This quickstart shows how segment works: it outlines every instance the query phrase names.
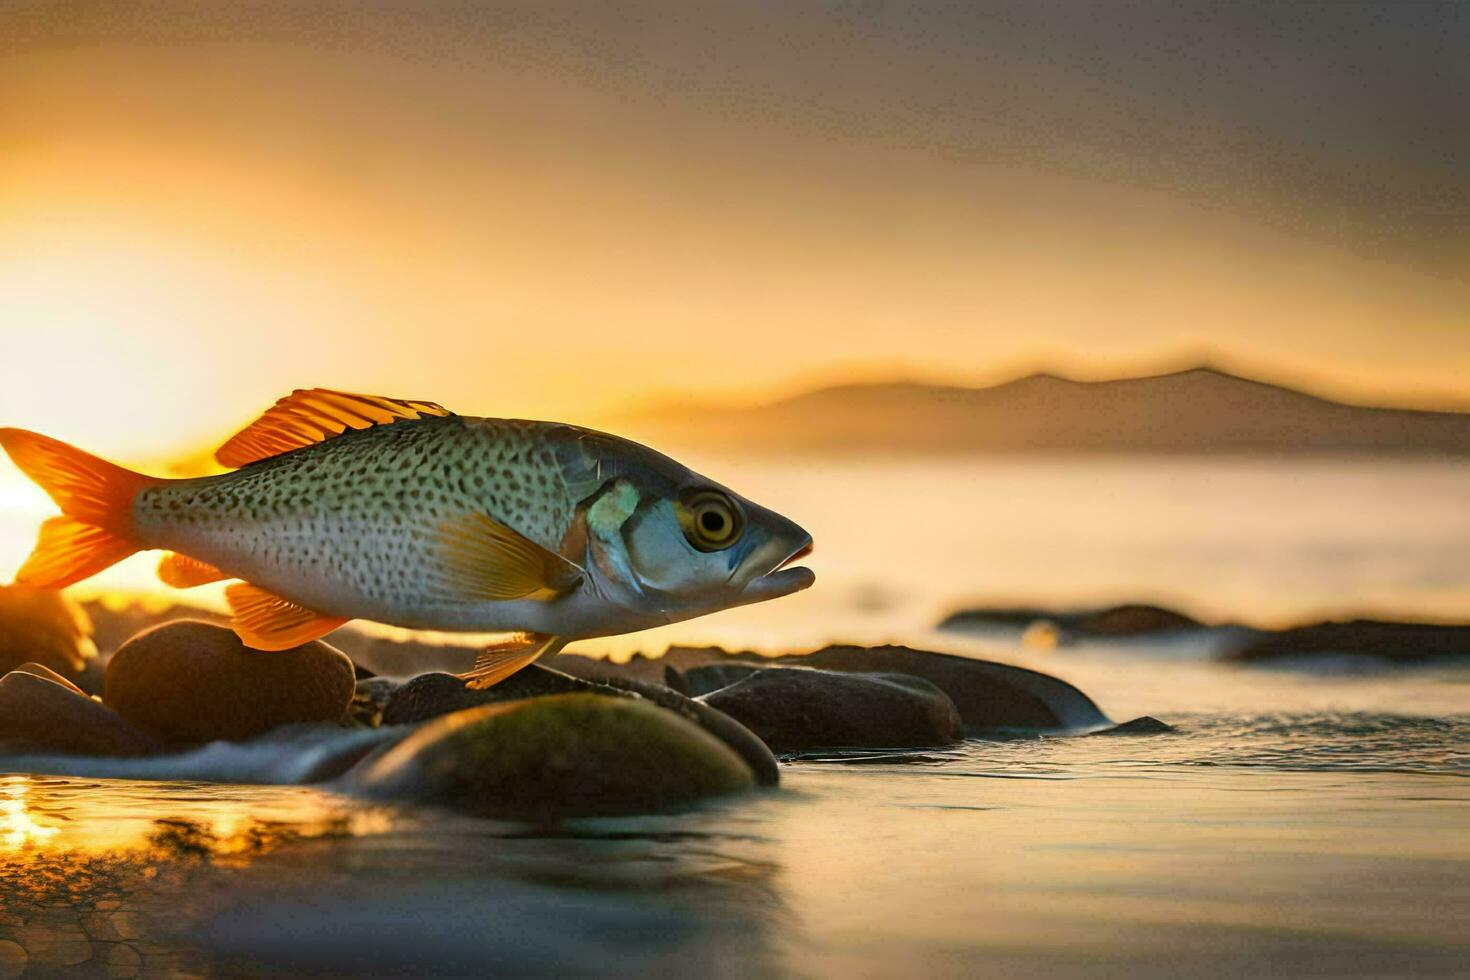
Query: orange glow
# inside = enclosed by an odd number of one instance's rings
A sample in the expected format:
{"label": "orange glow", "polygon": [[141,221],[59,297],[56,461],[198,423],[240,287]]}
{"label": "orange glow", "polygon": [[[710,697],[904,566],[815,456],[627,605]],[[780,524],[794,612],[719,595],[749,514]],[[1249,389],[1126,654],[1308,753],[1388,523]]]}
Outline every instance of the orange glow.
{"label": "orange glow", "polygon": [[[630,406],[696,400],[754,402],[826,383],[899,377],[985,384],[1041,367],[1090,378],[1155,370],[1205,350],[1212,361],[1351,400],[1470,405],[1470,281],[1454,273],[1464,241],[1441,241],[1437,261],[1342,230],[1339,212],[1320,201],[1297,202],[1249,180],[1221,181],[1235,162],[1201,153],[1182,177],[1151,163],[1146,145],[1122,163],[1105,141],[1086,153],[1088,133],[1119,121],[1089,81],[1063,100],[1077,107],[1076,136],[1040,133],[1048,90],[976,84],[960,71],[993,69],[967,54],[935,102],[943,51],[910,51],[881,31],[840,51],[818,16],[776,25],[831,56],[785,64],[777,45],[757,45],[759,72],[684,63],[685,48],[634,33],[639,53],[578,46],[607,25],[559,23],[524,30],[499,22],[381,14],[375,30],[311,13],[197,25],[182,6],[145,24],[102,22],[86,14],[20,19],[0,48],[0,424],[33,428],[113,460],[160,464],[204,452],[291,388],[319,386],[434,400],[465,414],[554,418],[610,427]],[[15,569],[51,505],[10,467],[0,462],[0,568]],[[100,575],[88,588],[156,589],[149,555]],[[874,54],[894,55],[881,87],[915,101],[864,114]],[[1114,93],[1131,116],[1147,119],[1151,89]],[[757,26],[730,12],[729,38]],[[1389,213],[1385,236],[1420,213]],[[1190,122],[1212,133],[1232,119]],[[714,60],[749,55],[736,43]]]}

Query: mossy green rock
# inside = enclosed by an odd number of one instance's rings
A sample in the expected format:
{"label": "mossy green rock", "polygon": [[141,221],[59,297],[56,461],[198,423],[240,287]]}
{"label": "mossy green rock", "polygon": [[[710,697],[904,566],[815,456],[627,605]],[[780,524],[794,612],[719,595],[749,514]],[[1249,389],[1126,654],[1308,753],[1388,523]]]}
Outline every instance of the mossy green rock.
{"label": "mossy green rock", "polygon": [[368,795],[448,805],[476,815],[531,819],[655,812],[750,788],[756,784],[750,768],[727,744],[673,712],[639,700],[578,693],[547,696],[471,708],[435,719],[373,762],[351,782]]}

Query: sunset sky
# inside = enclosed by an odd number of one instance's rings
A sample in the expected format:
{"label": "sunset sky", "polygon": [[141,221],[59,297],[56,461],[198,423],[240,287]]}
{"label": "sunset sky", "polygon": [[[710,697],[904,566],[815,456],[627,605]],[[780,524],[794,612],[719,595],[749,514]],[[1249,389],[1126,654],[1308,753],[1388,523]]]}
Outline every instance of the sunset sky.
{"label": "sunset sky", "polygon": [[1456,4],[808,4],[20,3],[0,12],[0,422],[36,428],[119,458],[146,458],[200,448],[296,385],[322,385],[438,400],[464,413],[597,419],[612,410],[677,391],[752,399],[826,380],[900,375],[984,382],[1042,363],[1093,376],[1150,367],[1205,348],[1249,369],[1359,399],[1470,401],[1470,58],[1470,16]]}

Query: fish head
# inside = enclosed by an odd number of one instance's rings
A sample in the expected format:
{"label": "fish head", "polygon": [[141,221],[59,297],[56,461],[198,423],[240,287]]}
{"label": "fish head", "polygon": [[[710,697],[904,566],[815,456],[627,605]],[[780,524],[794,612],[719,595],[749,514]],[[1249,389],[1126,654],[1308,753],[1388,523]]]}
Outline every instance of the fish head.
{"label": "fish head", "polygon": [[621,460],[616,477],[603,484],[586,506],[588,570],[594,589],[630,610],[646,614],[660,622],[673,622],[724,609],[788,595],[813,585],[813,572],[790,563],[812,550],[812,536],[793,521],[642,447],[636,458]]}

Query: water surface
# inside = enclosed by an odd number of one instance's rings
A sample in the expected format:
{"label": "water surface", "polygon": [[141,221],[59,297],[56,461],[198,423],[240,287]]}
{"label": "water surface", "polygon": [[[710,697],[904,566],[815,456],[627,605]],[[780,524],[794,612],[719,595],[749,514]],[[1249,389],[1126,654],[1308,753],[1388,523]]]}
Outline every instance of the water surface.
{"label": "water surface", "polygon": [[938,616],[969,599],[1061,606],[1122,599],[1170,599],[1200,614],[1259,622],[1360,609],[1453,617],[1470,608],[1470,467],[1459,463],[1097,461],[904,462],[887,465],[706,461],[706,469],[804,521],[816,535],[819,587],[797,597],[619,641],[581,646],[619,655],[676,642],[722,642],[785,651],[835,640],[900,642],[1031,665],[1076,683],[1117,720],[1150,713],[1180,728],[1169,736],[975,740],[953,749],[813,755],[785,765],[782,788],[666,816],[531,827],[472,820],[432,810],[366,804],[326,788],[239,785],[227,780],[290,779],[301,746],[281,741],[140,763],[72,764],[41,760],[0,781],[0,973],[123,975],[178,972],[698,973],[714,975],[1378,975],[1470,973],[1470,667],[1388,670],[1374,663],[1328,662],[1313,670],[1230,667],[1212,661],[1219,637],[1026,649],[1014,631],[971,636],[933,632]]}

